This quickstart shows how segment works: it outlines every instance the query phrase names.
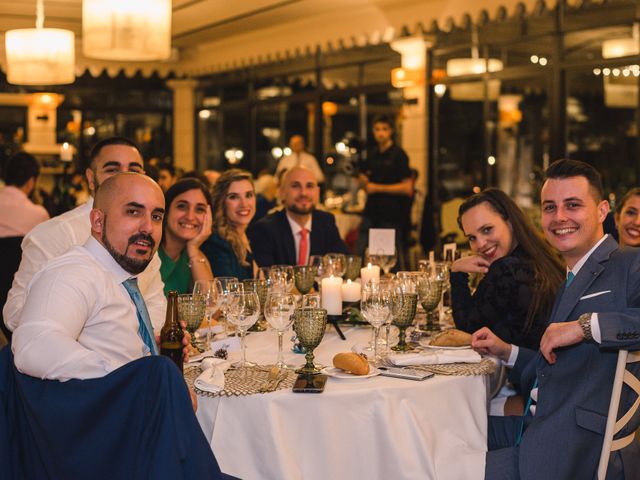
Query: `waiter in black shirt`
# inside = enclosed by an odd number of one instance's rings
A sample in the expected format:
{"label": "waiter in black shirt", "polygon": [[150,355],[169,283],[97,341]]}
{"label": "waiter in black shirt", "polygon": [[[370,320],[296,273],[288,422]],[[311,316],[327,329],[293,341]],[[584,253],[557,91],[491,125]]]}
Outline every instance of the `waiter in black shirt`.
{"label": "waiter in black shirt", "polygon": [[414,184],[409,166],[409,159],[403,149],[394,144],[393,137],[394,130],[390,118],[386,116],[376,116],[373,122],[373,135],[377,146],[369,152],[366,160],[362,163],[359,178],[367,193],[367,201],[363,215],[358,244],[358,251],[362,253],[368,241],[368,228],[392,228],[396,230],[396,248],[399,260],[399,266],[404,269],[406,256],[404,239],[408,236],[411,223],[411,205],[414,192]]}

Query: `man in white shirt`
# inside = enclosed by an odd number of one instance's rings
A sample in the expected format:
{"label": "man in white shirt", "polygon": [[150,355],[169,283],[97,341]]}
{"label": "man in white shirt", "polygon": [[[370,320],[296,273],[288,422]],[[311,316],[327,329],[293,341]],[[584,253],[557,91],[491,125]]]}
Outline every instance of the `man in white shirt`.
{"label": "man in white shirt", "polygon": [[12,345],[17,369],[28,375],[44,379],[62,380],[98,378],[157,349],[150,325],[145,325],[124,282],[139,275],[151,261],[161,240],[164,211],[164,197],[159,186],[148,177],[131,173],[123,173],[106,180],[97,193],[94,207],[90,213],[91,235],[82,246],[74,246],[66,253],[48,262],[32,279],[26,289],[26,299],[18,326],[14,332]]}
{"label": "man in white shirt", "polygon": [[[575,160],[560,160],[551,165],[545,173],[546,179],[541,191],[542,225],[546,238],[561,254],[567,265],[567,280],[558,293],[548,326],[541,340],[539,352],[507,344],[485,327],[473,334],[472,345],[478,352],[496,356],[512,368],[510,377],[525,392],[530,392],[524,417],[490,417],[485,475],[486,479],[507,478],[595,478],[600,453],[619,349],[640,350],[640,252],[636,249],[619,250],[616,242],[603,232],[603,222],[610,208],[604,197],[600,176],[592,166]],[[632,478],[628,474],[640,471],[640,447],[632,440],[627,449],[615,452],[609,465],[611,478]],[[621,411],[625,412],[635,399],[626,395],[621,401]]]}
{"label": "man in white shirt", "polygon": [[[12,331],[17,327],[21,311],[25,301],[25,288],[34,275],[44,266],[46,262],[61,255],[74,246],[83,244],[90,236],[89,213],[94,206],[91,198],[88,202],[66,213],[51,219],[39,225],[26,235],[22,243],[22,259],[19,268],[14,277],[13,284],[7,298],[3,311],[5,325]],[[97,143],[91,151],[89,168],[85,171],[90,189],[93,195],[102,183],[111,176],[124,171],[143,173],[143,161],[140,151],[134,143],[124,137],[111,137]],[[159,273],[160,261],[156,254],[148,267],[139,277],[139,286],[146,303],[154,328],[159,329],[163,325],[166,309],[166,299],[163,292],[164,286]]]}
{"label": "man in white shirt", "polygon": [[276,169],[275,175],[278,179],[282,172],[290,169],[296,166],[303,166],[312,171],[316,179],[317,183],[323,183],[325,178],[323,172],[314,156],[304,151],[305,147],[305,139],[300,135],[295,135],[290,138],[289,146],[292,152],[291,154],[282,157]]}
{"label": "man in white shirt", "polygon": [[0,237],[23,237],[37,225],[45,221],[50,217],[43,206],[34,204],[29,198],[35,187],[39,171],[39,163],[33,156],[25,152],[19,152],[11,157],[6,164],[4,173],[6,186],[0,190]]}

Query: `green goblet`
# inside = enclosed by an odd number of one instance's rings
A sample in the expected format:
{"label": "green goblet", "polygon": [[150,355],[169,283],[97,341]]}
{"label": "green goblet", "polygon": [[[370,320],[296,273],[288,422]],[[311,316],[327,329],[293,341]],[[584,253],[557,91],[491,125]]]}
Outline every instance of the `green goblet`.
{"label": "green goblet", "polygon": [[360,271],[362,264],[362,257],[358,255],[347,255],[346,260],[345,279],[353,281],[360,277]]}
{"label": "green goblet", "polygon": [[313,351],[320,343],[324,335],[327,321],[327,310],[318,308],[301,308],[294,311],[294,328],[299,342],[306,353],[306,365],[295,372],[309,375],[313,375],[320,372],[320,368],[313,364],[314,356]]}
{"label": "green goblet", "polygon": [[406,334],[405,332],[408,327],[412,325],[415,317],[418,299],[418,295],[415,293],[405,293],[403,296],[403,302],[399,313],[393,319],[392,323],[399,328],[399,342],[396,346],[392,347],[392,351],[397,351],[404,352],[413,350],[413,348],[407,343],[405,338]]}
{"label": "green goblet", "polygon": [[257,321],[249,329],[249,331],[255,331],[260,332],[266,330],[266,322],[263,312],[268,290],[268,282],[264,279],[246,279],[242,281],[245,292],[255,292],[258,296],[260,304],[260,314]]}
{"label": "green goblet", "polygon": [[295,285],[298,291],[303,295],[304,295],[310,292],[313,286],[317,269],[316,267],[308,265],[304,266],[294,266],[294,277]]}
{"label": "green goblet", "polygon": [[430,332],[438,331],[440,329],[439,320],[435,322],[437,315],[435,311],[441,301],[444,281],[433,278],[422,278],[417,284],[417,292],[419,296],[419,300],[426,313],[427,322],[425,325],[425,331]]}
{"label": "green goblet", "polygon": [[192,347],[198,350],[195,344],[195,333],[204,318],[206,306],[204,295],[194,294],[182,294],[178,296],[178,316],[180,321],[184,321],[187,329],[191,336],[191,343]]}

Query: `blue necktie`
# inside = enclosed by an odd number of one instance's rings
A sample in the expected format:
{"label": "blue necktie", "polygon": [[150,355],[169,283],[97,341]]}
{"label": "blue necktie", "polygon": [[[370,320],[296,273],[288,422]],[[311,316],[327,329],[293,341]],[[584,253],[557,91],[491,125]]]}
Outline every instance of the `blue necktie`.
{"label": "blue necktie", "polygon": [[[530,412],[530,408],[533,402],[532,396],[530,395],[526,404],[518,435],[516,441],[516,445],[520,444],[524,428],[525,418]],[[575,274],[571,271],[569,271],[566,279],[565,288],[569,287],[569,286],[575,278]],[[532,390],[537,388],[538,382],[536,377]]]}
{"label": "blue necktie", "polygon": [[124,281],[123,284],[133,301],[136,308],[139,325],[138,333],[139,335],[150,352],[154,355],[158,355],[158,348],[154,338],[149,314],[138,286],[137,278],[131,278]]}
{"label": "blue necktie", "polygon": [[575,277],[575,274],[571,271],[569,271],[567,275],[566,283],[565,286],[568,287],[572,282]]}

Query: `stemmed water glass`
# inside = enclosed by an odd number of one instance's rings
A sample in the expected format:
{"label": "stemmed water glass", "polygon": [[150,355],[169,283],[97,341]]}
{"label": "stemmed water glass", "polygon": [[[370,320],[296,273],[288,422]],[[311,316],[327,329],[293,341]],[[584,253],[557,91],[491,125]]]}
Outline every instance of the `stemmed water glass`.
{"label": "stemmed water glass", "polygon": [[319,374],[320,368],[313,364],[314,357],[313,350],[320,344],[325,332],[327,320],[327,312],[325,309],[311,308],[302,308],[294,310],[294,328],[300,345],[304,348],[306,361],[306,365],[295,372],[309,375]]}
{"label": "stemmed water glass", "polygon": [[268,294],[264,308],[264,314],[268,322],[278,333],[278,357],[276,366],[280,368],[290,368],[284,363],[283,356],[283,334],[289,329],[294,319],[293,314],[297,303],[296,296],[292,294],[278,293]]}
{"label": "stemmed water glass", "polygon": [[194,349],[198,349],[195,345],[195,332],[199,327],[205,315],[205,300],[204,296],[197,294],[183,294],[178,296],[178,312],[179,320],[185,322],[186,328],[191,336],[191,345]]}
{"label": "stemmed water glass", "polygon": [[246,367],[255,365],[246,361],[246,346],[245,339],[247,330],[256,322],[260,312],[260,304],[258,296],[255,292],[234,292],[229,294],[229,302],[227,307],[228,317],[229,321],[237,326],[241,340],[242,360],[232,365],[235,367]]}
{"label": "stemmed water glass", "polygon": [[207,323],[206,345],[205,350],[209,348],[212,336],[211,333],[211,321],[212,317],[221,307],[223,300],[223,295],[222,286],[219,280],[215,279],[211,280],[195,280],[194,285],[193,294],[203,296],[205,300],[205,312]]}
{"label": "stemmed water glass", "polygon": [[394,351],[404,352],[413,350],[412,346],[406,343],[406,329],[413,324],[415,318],[418,299],[418,294],[416,293],[417,275],[409,274],[396,281],[401,290],[403,300],[402,305],[397,314],[393,316],[392,324],[399,328],[399,341],[397,345],[391,348]]}
{"label": "stemmed water glass", "polygon": [[380,327],[385,323],[390,316],[390,309],[391,309],[389,292],[382,289],[378,283],[374,282],[370,282],[362,289],[361,310],[363,317],[374,327],[374,359],[373,363],[377,365],[380,359],[378,353],[378,340]]}
{"label": "stemmed water glass", "polygon": [[426,313],[427,322],[424,329],[428,332],[431,332],[439,330],[439,321],[438,323],[434,321],[434,312],[440,303],[442,298],[444,281],[434,276],[430,277],[426,275],[420,275],[417,285],[417,292],[419,297],[419,301]]}
{"label": "stemmed water glass", "polygon": [[244,291],[242,283],[240,283],[236,277],[228,277],[225,276],[221,277],[216,278],[220,283],[222,290],[223,301],[222,302],[222,309],[224,320],[224,333],[225,337],[229,335],[228,322],[228,312],[229,296],[231,293],[240,292]]}
{"label": "stemmed water glass", "polygon": [[320,290],[321,284],[322,279],[331,275],[327,271],[327,267],[325,263],[322,255],[310,255],[308,265],[314,268],[315,274],[315,281],[318,287],[318,291]]}
{"label": "stemmed water glass", "polygon": [[305,266],[294,266],[294,272],[295,286],[300,294],[304,295],[310,292],[313,286],[315,279],[316,272],[316,268],[312,266],[307,265]]}

